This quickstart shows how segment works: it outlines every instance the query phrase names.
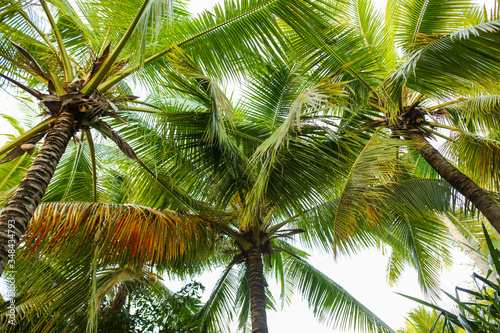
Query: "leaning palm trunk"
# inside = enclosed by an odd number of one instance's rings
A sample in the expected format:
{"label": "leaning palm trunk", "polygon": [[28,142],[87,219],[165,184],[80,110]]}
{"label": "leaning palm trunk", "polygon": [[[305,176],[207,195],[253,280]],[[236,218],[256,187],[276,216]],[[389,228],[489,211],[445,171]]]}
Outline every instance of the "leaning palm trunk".
{"label": "leaning palm trunk", "polygon": [[481,188],[444,158],[424,137],[422,133],[410,133],[410,139],[418,144],[417,148],[422,157],[427,161],[434,170],[457,190],[467,199],[472,202],[477,209],[485,216],[498,233],[500,233],[500,206]]}
{"label": "leaning palm trunk", "polygon": [[251,303],[251,311],[252,333],[268,333],[266,310],[266,301],[265,288],[267,284],[263,272],[263,264],[261,256],[261,251],[257,248],[252,248],[246,252],[246,263],[249,274]]}
{"label": "leaning palm trunk", "polygon": [[75,117],[71,112],[63,111],[59,116],[54,126],[49,132],[39,153],[32,164],[4,210],[0,216],[0,275],[2,274],[9,260],[9,249],[15,249],[20,237],[24,234],[28,224],[31,219],[36,208],[40,202],[53,175],[60,159],[75,131]]}

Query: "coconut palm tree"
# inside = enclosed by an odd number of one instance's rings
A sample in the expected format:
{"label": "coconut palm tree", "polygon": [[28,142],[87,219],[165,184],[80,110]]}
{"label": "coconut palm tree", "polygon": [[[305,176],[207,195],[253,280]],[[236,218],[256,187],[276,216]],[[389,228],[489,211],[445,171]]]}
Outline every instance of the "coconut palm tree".
{"label": "coconut palm tree", "polygon": [[[381,234],[395,249],[392,261],[392,275],[395,280],[409,257],[415,258],[410,263],[420,268],[422,284],[429,290],[434,287],[443,255],[446,251],[442,229],[437,225],[424,226],[434,218],[428,211],[448,209],[450,191],[440,181],[411,178],[411,172],[395,172],[409,167],[396,158],[399,144],[381,131],[376,135],[355,135],[356,129],[342,117],[348,82],[337,81],[335,75],[315,83],[298,68],[281,61],[263,63],[248,85],[243,102],[234,108],[216,81],[202,71],[200,65],[182,49],[177,46],[167,58],[171,68],[165,69],[167,85],[161,87],[159,96],[151,103],[163,109],[164,117],[160,118],[129,113],[123,117],[128,124],[113,124],[117,133],[143,155],[143,163],[153,165],[158,183],[152,182],[149,172],[109,151],[105,155],[117,166],[111,170],[119,174],[127,200],[159,209],[175,207],[179,212],[169,211],[168,216],[174,216],[179,225],[199,221],[201,226],[191,226],[191,237],[170,237],[168,243],[173,247],[157,249],[162,253],[178,254],[184,268],[194,264],[209,265],[208,257],[198,256],[196,243],[203,243],[200,248],[211,249],[210,242],[225,250],[218,262],[228,265],[209,300],[197,317],[197,321],[205,331],[220,331],[226,328],[216,326],[240,309],[240,328],[246,325],[249,314],[255,331],[267,331],[266,306],[273,304],[266,288],[267,278],[277,278],[287,296],[289,290],[298,289],[308,300],[316,315],[327,323],[353,326],[360,329],[386,331],[391,330],[338,285],[307,262],[307,255],[286,240],[298,233],[305,244],[342,252],[351,252],[360,247],[379,244],[375,237]],[[65,246],[67,238],[76,240],[76,247],[84,240],[92,239],[92,231],[103,229],[100,253],[113,253],[124,262],[106,258],[113,265],[131,265],[142,251],[149,266],[176,267],[175,262],[153,256],[157,251],[151,248],[166,241],[151,239],[162,235],[160,224],[155,231],[149,231],[151,220],[147,216],[163,216],[163,212],[142,207],[75,203],[71,204],[48,204],[33,220],[33,232],[25,239],[36,238],[29,244],[43,244],[52,250]],[[81,200],[85,194],[76,184],[89,181],[70,176],[75,186],[53,186],[52,198]],[[187,206],[164,185],[172,181],[193,202],[203,203],[208,209],[195,216],[182,212]],[[72,153],[65,169],[69,175],[82,154]],[[168,235],[176,234],[175,225],[163,223]],[[427,195],[416,195],[415,188],[427,188]],[[74,229],[83,231],[81,236],[75,237]],[[157,110],[145,104],[143,110]]]}
{"label": "coconut palm tree", "polygon": [[[372,149],[369,145],[363,149],[364,153],[357,157],[355,163],[344,165],[344,176],[337,178],[338,185],[344,189],[335,196],[343,198],[341,204],[337,205],[335,200],[326,204],[308,210],[304,216],[299,216],[289,219],[288,223],[294,225],[300,218],[299,227],[306,229],[307,243],[313,243],[330,251],[334,242],[335,249],[344,253],[352,251],[351,247],[375,245],[374,237],[379,237],[392,246],[393,253],[389,267],[389,277],[391,281],[396,282],[401,272],[401,267],[408,263],[419,268],[419,278],[425,290],[430,291],[435,288],[439,273],[440,259],[449,250],[441,244],[448,241],[440,235],[444,233],[437,224],[431,232],[426,224],[434,219],[431,215],[413,214],[408,210],[409,206],[416,212],[424,212],[431,207],[445,212],[450,201],[449,190],[438,180],[427,180],[400,176],[400,182],[390,184],[390,191],[379,190],[382,200],[371,203],[371,214],[378,217],[371,217],[372,225],[362,224],[369,216],[365,216],[360,206],[359,218],[351,218],[358,213],[348,208],[352,201],[369,203],[370,198],[355,198],[359,194],[363,195],[368,192],[358,184],[352,184],[355,179],[359,180],[365,169],[365,175],[361,178],[366,180],[370,177],[370,173],[366,172],[372,165],[374,154],[381,149]],[[73,253],[85,254],[87,252],[69,250],[67,244],[72,242],[74,248],[82,248],[85,239],[90,241],[94,244],[92,235],[85,233],[80,237],[75,237],[75,233],[70,232],[65,238],[63,230],[65,225],[71,225],[68,231],[74,228],[84,228],[85,224],[82,220],[82,216],[98,224],[106,222],[107,226],[120,223],[114,230],[123,230],[135,234],[160,234],[159,229],[152,231],[147,225],[150,220],[143,222],[144,227],[136,225],[147,212],[144,208],[129,206],[122,208],[116,205],[62,204],[53,204],[49,206],[43,204],[44,212],[36,215],[32,229],[42,229],[38,232],[30,232],[28,239],[34,235],[36,239],[30,241],[31,246],[22,250],[18,256],[17,261],[26,260],[29,265],[30,276],[22,273],[27,270],[22,267],[15,267],[18,272],[16,281],[30,290],[37,290],[36,278],[30,278],[35,275],[36,267],[44,267],[43,262],[38,264],[37,253],[41,252],[45,254],[56,253],[56,259],[60,262],[71,262]],[[321,287],[327,289],[320,295],[331,295],[327,299],[352,305],[355,301],[350,297],[337,285],[310,265],[305,259],[307,255],[302,251],[294,249],[291,245],[282,241],[275,246],[283,247],[295,256],[277,251],[269,258],[272,262],[272,269],[265,260],[263,274],[268,275],[266,280],[276,278],[280,281],[294,281],[293,285],[297,286],[307,293],[311,291],[305,281],[316,281]],[[69,175],[73,175],[70,182],[64,175],[54,177],[56,181],[49,186],[48,194],[44,200],[51,199],[91,200],[92,196],[87,178],[80,174],[86,173],[90,175],[89,162],[83,164],[81,154],[76,153],[80,145],[70,146],[62,160],[62,167],[57,172],[63,171]],[[221,330],[225,327],[218,327],[214,324],[227,322],[214,316],[213,312],[222,314],[234,297],[218,293],[238,291],[239,304],[244,305],[243,298],[249,294],[248,287],[249,283],[245,268],[235,264],[228,266],[228,272],[224,274],[203,312],[198,315],[199,321],[205,329]],[[38,301],[33,304],[33,297],[26,299],[19,299],[18,303],[20,307],[29,309],[24,310],[21,319],[27,322],[36,311],[38,304],[44,303],[45,297],[52,298],[60,293],[60,289],[49,288],[53,293],[37,294]],[[77,325],[71,309],[65,306],[58,308],[56,302],[48,313],[67,313],[70,318],[70,325]],[[107,184],[102,184],[100,188],[109,186],[116,188],[116,182],[128,183],[122,175],[116,181],[107,180],[100,171],[101,179]],[[126,252],[131,243],[122,243],[126,248],[112,246],[97,252],[104,253],[111,251],[119,253]],[[82,303],[92,303],[88,294],[84,293],[78,297],[72,296],[74,301]],[[136,137],[137,133],[130,131],[131,126],[126,126],[126,131],[118,129],[119,133],[125,137]],[[200,264],[199,260],[207,261],[210,258],[205,256],[181,266],[187,268]],[[106,272],[103,268],[107,264],[99,259],[97,269],[97,277]],[[80,272],[77,274],[89,274],[91,269],[67,269],[66,272]],[[231,258],[228,254],[216,262],[220,264],[231,262]],[[160,240],[146,241],[135,240],[141,244],[162,244]],[[61,289],[68,289],[74,276],[70,275]],[[110,195],[106,199],[117,203],[125,199]],[[147,187],[146,193],[162,194],[161,188],[151,191],[151,187]],[[88,259],[77,259],[75,265],[92,262]],[[435,192],[433,197],[415,193],[415,187],[425,194]],[[129,272],[131,262],[124,262],[119,265],[124,265],[125,272]],[[88,167],[78,168],[79,172],[72,172],[73,166],[82,164]],[[71,303],[66,298],[61,297],[58,302],[67,305]],[[171,152],[159,149],[154,153],[163,154],[169,156]],[[89,287],[71,287],[72,289],[87,292]],[[256,86],[270,83],[266,76]],[[63,249],[56,251],[54,247],[57,243],[64,244]],[[246,323],[246,315],[240,317],[242,328]],[[97,244],[117,243],[117,242],[100,240]],[[120,160],[110,157],[110,166]],[[292,285],[287,283],[283,290],[294,289]],[[66,186],[60,186],[60,181],[75,184]],[[159,136],[155,139],[160,143],[164,141],[164,137]],[[106,231],[105,235],[115,235],[116,231]],[[85,230],[89,233],[96,229],[88,226]],[[153,263],[149,262],[151,267],[158,267],[158,262]],[[131,236],[120,234],[121,238],[130,239]],[[264,100],[277,100],[265,95]],[[42,326],[48,327],[45,321],[39,321]],[[60,256],[61,252],[68,254],[68,258]],[[332,222],[337,225],[336,230],[331,228]],[[96,149],[106,149],[100,145],[96,145]],[[29,283],[21,282],[29,276]],[[286,86],[286,81],[283,77],[281,84]],[[105,193],[100,189],[100,196],[104,197]],[[405,207],[400,209],[388,209],[391,207]],[[207,191],[196,189],[194,193]],[[79,325],[87,324],[80,319]],[[157,136],[156,131],[148,137]],[[33,244],[39,243],[38,248],[34,248]],[[187,240],[184,244],[189,244],[193,240]],[[160,223],[159,228],[168,226]],[[97,278],[98,283],[106,280]],[[144,130],[145,135],[151,123]],[[188,249],[184,250],[190,252],[197,249]],[[357,232],[349,231],[355,229],[361,229]],[[233,253],[235,249],[230,249],[228,253]],[[112,261],[112,267],[118,262]],[[269,304],[274,304],[272,300],[268,300]],[[211,224],[207,223],[201,230]],[[149,252],[143,248],[139,251]],[[184,174],[179,178],[187,178]],[[437,207],[436,203],[440,203],[441,207]],[[61,216],[69,216],[61,220]],[[132,183],[137,187],[136,180]],[[388,197],[391,204],[387,205]],[[128,119],[129,123],[133,124],[132,120]],[[31,255],[25,257],[25,252]],[[281,94],[278,90],[273,93]],[[372,197],[375,192],[371,189]],[[205,247],[210,248],[208,242]],[[333,239],[327,236],[334,235]],[[235,315],[229,312],[228,316]],[[89,320],[95,317],[90,315]],[[198,109],[199,114],[203,109]],[[114,215],[109,215],[112,210]],[[42,270],[42,275],[47,273]],[[168,242],[172,244],[172,238]],[[276,82],[273,86],[278,87]],[[208,265],[206,261],[203,266]],[[75,279],[82,281],[86,279]],[[413,192],[407,189],[412,188]],[[281,97],[286,100],[286,96]],[[207,169],[212,170],[212,166]],[[142,268],[137,269],[142,272]],[[360,313],[364,313],[363,308]],[[163,265],[167,267],[172,265]]]}
{"label": "coconut palm tree", "polygon": [[[227,265],[223,275],[206,305],[196,318],[203,331],[225,331],[223,319],[233,314],[233,307],[240,310],[240,325],[244,328],[250,315],[253,332],[267,332],[266,307],[272,304],[267,288],[266,276],[272,263],[272,273],[283,286],[286,296],[292,288],[300,291],[308,300],[317,317],[332,325],[355,327],[363,331],[391,332],[390,328],[333,281],[309,264],[303,251],[297,250],[286,240],[303,232],[302,226],[317,224],[305,217],[332,197],[334,178],[341,179],[346,175],[344,168],[348,162],[357,166],[350,179],[353,187],[365,189],[357,200],[361,209],[351,206],[352,195],[343,199],[344,206],[339,214],[367,214],[376,204],[370,201],[383,191],[374,187],[379,180],[389,179],[393,169],[384,161],[373,163],[374,151],[386,150],[390,139],[381,137],[360,144],[354,140],[338,140],[333,129],[336,122],[318,116],[342,99],[344,83],[327,80],[312,86],[285,63],[266,64],[267,69],[253,78],[246,104],[234,108],[217,83],[202,71],[193,58],[179,47],[168,58],[173,67],[168,73],[169,85],[155,104],[164,108],[166,114],[164,120],[130,114],[126,119],[129,125],[119,126],[115,129],[125,140],[147,134],[142,141],[134,142],[135,151],[147,149],[143,163],[156,161],[155,170],[160,181],[167,175],[195,201],[205,203],[210,209],[197,215],[163,210],[166,206],[183,207],[160,183],[152,182],[147,172],[118,157],[107,155],[123,170],[129,170],[131,175],[123,177],[127,199],[138,204],[147,204],[156,208],[85,203],[43,204],[34,217],[30,233],[25,239],[27,245],[34,247],[31,253],[42,254],[59,249],[71,257],[72,253],[64,248],[69,243],[76,248],[86,240],[98,263],[102,260],[113,267],[132,266],[134,260],[155,267],[188,268],[192,265],[210,265],[218,261]],[[338,229],[326,227],[324,233],[335,236],[349,232],[339,223]],[[202,255],[214,247],[223,253],[209,261]],[[377,177],[361,172],[368,164],[375,167]],[[347,152],[360,150],[366,153],[362,158],[352,158]],[[310,232],[318,234],[327,223],[319,224]],[[238,303],[232,304],[231,291],[235,293]],[[314,244],[314,236],[305,243]],[[164,97],[169,90],[172,98]],[[327,220],[318,216],[318,222]]]}
{"label": "coconut palm tree", "polygon": [[[339,16],[329,29],[329,33],[336,36],[336,42],[312,52],[305,44],[297,49],[299,54],[310,54],[308,60],[317,80],[340,70],[339,80],[351,80],[351,107],[346,114],[347,121],[357,121],[361,129],[388,128],[394,138],[403,138],[410,149],[415,149],[426,162],[482,213],[496,230],[500,233],[500,207],[489,190],[493,190],[492,181],[498,178],[492,148],[498,149],[498,144],[484,137],[492,131],[498,121],[498,89],[497,78],[500,71],[498,5],[490,15],[473,2],[432,0],[426,1],[388,1],[385,16],[376,10],[371,1],[353,0],[346,2]],[[463,154],[455,154],[452,162],[430,144],[429,139],[442,137],[450,142],[449,150],[464,152],[482,140],[484,155],[480,155],[481,166],[477,163],[478,154],[465,158]],[[458,135],[451,140],[435,129],[451,130]],[[475,131],[469,132],[473,124],[480,124]]]}
{"label": "coconut palm tree", "polygon": [[[59,161],[72,137],[80,130],[93,157],[94,129],[115,142],[128,157],[141,163],[135,153],[101,117],[120,118],[120,110],[126,109],[141,112],[141,106],[124,80],[132,75],[146,85],[153,86],[161,80],[160,65],[169,66],[161,59],[178,46],[182,46],[197,57],[211,72],[237,77],[237,70],[246,67],[251,68],[255,59],[251,55],[276,53],[282,43],[287,46],[286,38],[281,35],[281,22],[294,26],[299,34],[308,34],[318,39],[303,26],[320,25],[325,7],[308,0],[288,1],[235,1],[216,8],[216,15],[206,12],[193,19],[185,10],[183,4],[160,0],[100,1],[77,2],[41,0],[37,2],[19,0],[9,2],[1,7],[0,64],[2,71],[0,75],[4,80],[24,90],[39,100],[46,118],[41,123],[9,143],[0,150],[0,155],[7,153],[2,162],[8,161],[33,150],[35,144],[44,137],[43,146],[0,217],[0,274],[4,269],[8,258],[8,248],[14,248],[44,194]],[[196,203],[192,202],[186,204],[196,209]]]}
{"label": "coconut palm tree", "polygon": [[[290,286],[300,290],[319,317],[335,325],[342,314],[340,307],[349,308],[352,315],[344,319],[359,327],[388,329],[370,318],[371,314],[325,276],[308,264],[304,254],[286,240],[297,233],[306,245],[348,252],[360,247],[375,244],[374,235],[384,227],[392,227],[394,240],[407,231],[407,242],[414,241],[412,249],[403,253],[401,239],[394,262],[401,273],[402,257],[411,253],[421,267],[422,281],[431,286],[446,249],[441,243],[444,228],[435,225],[427,226],[425,237],[412,237],[421,226],[409,230],[407,221],[414,220],[423,223],[433,219],[430,210],[447,210],[451,191],[440,181],[425,181],[413,178],[396,169],[406,167],[395,157],[400,143],[384,135],[351,135],[357,130],[338,116],[345,96],[347,83],[330,78],[314,83],[297,68],[281,61],[263,63],[261,74],[255,74],[245,87],[245,93],[237,107],[233,107],[215,80],[206,75],[191,57],[179,48],[170,56],[174,69],[167,78],[173,83],[161,90],[155,103],[170,111],[163,126],[155,124],[157,139],[150,136],[149,155],[155,160],[159,178],[168,172],[195,199],[213,205],[213,212],[219,212],[214,225],[229,241],[227,252],[234,254],[199,317],[203,330],[223,330],[216,323],[226,322],[220,317],[241,306],[240,327],[244,327],[250,313],[254,332],[268,332],[265,318],[266,300],[266,274],[270,269],[279,284],[292,280]],[[173,202],[171,196],[158,185],[133,187],[129,196],[139,203],[160,208]],[[428,188],[430,194],[413,197],[416,188]],[[138,171],[133,183],[141,182]],[[363,234],[355,231],[363,228],[368,231]],[[401,208],[390,209],[392,203]],[[137,134],[132,131],[123,136]]]}

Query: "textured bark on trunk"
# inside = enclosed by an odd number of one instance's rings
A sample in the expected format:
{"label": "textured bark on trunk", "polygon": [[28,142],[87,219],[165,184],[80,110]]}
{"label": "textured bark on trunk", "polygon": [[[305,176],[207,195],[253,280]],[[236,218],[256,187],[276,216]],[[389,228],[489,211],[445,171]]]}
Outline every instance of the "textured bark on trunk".
{"label": "textured bark on trunk", "polygon": [[246,252],[246,263],[249,274],[250,284],[251,310],[252,333],[268,333],[266,310],[266,301],[265,288],[267,285],[263,272],[263,264],[260,250],[256,248],[252,248]]}
{"label": "textured bark on trunk", "polygon": [[444,158],[424,137],[421,133],[410,133],[410,139],[420,145],[417,148],[422,156],[431,166],[435,170],[449,183],[465,197],[472,202],[477,209],[485,216],[498,233],[500,233],[500,206],[488,195],[486,191],[481,188]]}
{"label": "textured bark on trunk", "polygon": [[7,205],[0,216],[0,276],[2,275],[9,260],[9,248],[12,257],[12,250],[26,230],[27,226],[40,202],[53,175],[58,163],[75,131],[75,120],[74,115],[64,110],[60,115],[54,126],[47,136],[39,153],[29,168],[26,174]]}
{"label": "textured bark on trunk", "polygon": [[111,309],[114,310],[121,310],[124,306],[126,302],[127,296],[128,290],[127,292],[127,287],[126,282],[121,282],[116,295],[111,305]]}

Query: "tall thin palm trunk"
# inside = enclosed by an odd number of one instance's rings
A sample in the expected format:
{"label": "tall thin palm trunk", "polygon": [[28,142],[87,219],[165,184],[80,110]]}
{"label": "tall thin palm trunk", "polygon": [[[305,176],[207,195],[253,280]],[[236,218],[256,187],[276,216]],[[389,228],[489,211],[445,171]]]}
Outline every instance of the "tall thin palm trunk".
{"label": "tall thin palm trunk", "polygon": [[246,263],[249,274],[250,286],[251,307],[251,311],[252,333],[268,333],[266,310],[266,301],[265,288],[267,285],[263,272],[263,264],[261,255],[261,251],[257,248],[252,248],[246,252]]}
{"label": "tall thin palm trunk", "polygon": [[450,163],[429,143],[421,133],[411,133],[409,139],[419,144],[417,148],[422,157],[426,160],[435,171],[466,198],[473,203],[476,208],[485,216],[498,233],[500,233],[500,206],[480,187]]}
{"label": "tall thin palm trunk", "polygon": [[11,249],[11,255],[20,238],[24,233],[26,228],[42,198],[60,160],[76,128],[74,115],[67,111],[62,111],[54,125],[47,136],[40,151],[35,159],[7,205],[0,216],[0,275],[2,274],[9,260],[9,249]]}

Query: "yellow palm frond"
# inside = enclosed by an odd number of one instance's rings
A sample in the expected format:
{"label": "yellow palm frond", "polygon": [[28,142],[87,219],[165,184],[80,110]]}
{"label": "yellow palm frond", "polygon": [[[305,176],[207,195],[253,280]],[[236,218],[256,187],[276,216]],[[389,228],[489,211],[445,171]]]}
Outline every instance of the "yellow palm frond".
{"label": "yellow palm frond", "polygon": [[35,213],[27,233],[23,240],[25,246],[29,248],[31,252],[46,253],[45,251],[64,251],[67,246],[74,248],[77,252],[87,241],[92,241],[94,245],[100,248],[104,260],[112,264],[152,265],[157,264],[165,265],[187,254],[202,243],[208,241],[209,222],[197,215],[183,214],[168,210],[158,210],[142,206],[93,203],[75,203],[50,203],[42,204]]}

